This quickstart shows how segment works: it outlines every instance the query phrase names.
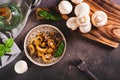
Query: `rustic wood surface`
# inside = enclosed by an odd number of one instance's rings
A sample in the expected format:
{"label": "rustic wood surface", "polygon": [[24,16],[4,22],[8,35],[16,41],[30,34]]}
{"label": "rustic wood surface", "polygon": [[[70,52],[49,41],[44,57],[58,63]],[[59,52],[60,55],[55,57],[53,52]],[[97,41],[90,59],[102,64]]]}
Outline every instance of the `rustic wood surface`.
{"label": "rustic wood surface", "polygon": [[110,0],[103,0],[105,1],[101,0],[85,0],[85,2],[86,2],[90,5],[91,11],[90,15],[91,15],[96,11],[100,10],[104,11],[107,15],[108,17],[108,21],[106,25],[102,27],[96,29],[95,27],[91,32],[87,34],[83,34],[83,36],[84,36],[91,39],[107,45],[113,47],[117,48],[119,46],[120,36],[120,6],[112,3]]}
{"label": "rustic wood surface", "polygon": [[[56,22],[47,20],[36,20],[35,14],[35,10],[33,10],[29,17],[29,18],[25,27],[21,34],[16,38],[16,42],[22,51],[22,53],[11,63],[5,67],[0,70],[0,80],[94,80],[87,76],[87,74],[80,71],[75,67],[70,64],[71,60],[71,58],[69,58],[73,55],[77,55],[78,56],[87,63],[88,67],[88,68],[95,76],[99,78],[99,80],[120,80],[120,47],[119,45],[116,49],[103,45],[102,44],[88,39],[81,36],[78,33],[72,32],[66,27],[65,20],[57,21]],[[61,30],[65,36],[67,41],[67,48],[66,53],[63,59],[58,63],[52,66],[48,67],[40,67],[30,62],[26,57],[24,53],[23,45],[24,43],[24,39],[27,33],[34,27],[40,24],[50,24],[55,26]],[[14,68],[15,63],[19,60],[22,60],[20,59],[27,61],[29,68],[27,72],[23,74],[19,75],[15,73]],[[57,6],[60,0],[42,0],[41,4],[37,7],[51,8]],[[113,1],[120,2],[119,0],[115,0]],[[104,3],[104,0],[98,0],[96,1],[103,1]],[[100,2],[101,7],[103,4]],[[88,0],[91,1],[93,1],[92,0]],[[116,41],[115,39],[116,43],[118,40]],[[94,0],[95,2],[96,0]]]}

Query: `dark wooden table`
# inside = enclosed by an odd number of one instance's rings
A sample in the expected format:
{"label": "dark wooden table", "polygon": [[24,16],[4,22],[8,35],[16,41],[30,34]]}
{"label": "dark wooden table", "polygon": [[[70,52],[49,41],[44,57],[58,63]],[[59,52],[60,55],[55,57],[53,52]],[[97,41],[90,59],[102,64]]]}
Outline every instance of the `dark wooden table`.
{"label": "dark wooden table", "polygon": [[[79,34],[72,32],[66,27],[65,22],[64,20],[53,22],[54,21],[36,20],[35,14],[35,10],[33,10],[29,17],[28,21],[25,28],[24,29],[20,35],[16,38],[16,42],[22,51],[20,55],[11,63],[0,70],[0,80],[92,80],[87,74],[80,71],[75,67],[70,65],[69,63],[70,61],[70,56],[73,55],[77,55],[88,64],[88,67],[91,72],[97,77],[101,80],[120,80],[120,47],[119,47],[116,49],[111,48],[109,47],[93,41],[80,36]],[[49,24],[53,25],[57,27],[62,31],[66,38],[67,42],[67,48],[66,53],[63,59],[58,63],[52,66],[48,67],[40,67],[30,62],[25,56],[23,47],[24,39],[28,31],[37,25],[39,25],[40,24]],[[15,73],[14,68],[15,63],[19,60],[22,60],[20,59],[27,61],[29,67],[28,71],[23,74],[20,75]],[[61,0],[42,0],[42,1],[39,7],[46,7],[48,8],[56,6],[59,2]],[[120,3],[120,1],[118,0],[114,0],[115,2]]]}

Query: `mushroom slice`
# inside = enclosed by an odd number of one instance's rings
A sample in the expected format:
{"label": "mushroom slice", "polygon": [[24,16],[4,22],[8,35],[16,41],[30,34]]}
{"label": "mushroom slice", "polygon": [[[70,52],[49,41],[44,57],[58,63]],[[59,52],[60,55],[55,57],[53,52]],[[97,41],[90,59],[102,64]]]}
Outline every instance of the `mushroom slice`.
{"label": "mushroom slice", "polygon": [[54,50],[53,48],[48,48],[47,53],[53,54]]}
{"label": "mushroom slice", "polygon": [[80,4],[83,0],[71,0],[72,2],[76,4]]}
{"label": "mushroom slice", "polygon": [[37,45],[36,48],[38,51],[42,52],[46,52],[48,48],[46,47],[47,48],[43,48]]}
{"label": "mushroom slice", "polygon": [[55,44],[55,41],[52,39],[48,39],[47,43],[49,47],[53,48],[54,50],[56,46]]}
{"label": "mushroom slice", "polygon": [[90,16],[87,14],[82,14],[78,16],[76,21],[78,25],[79,24],[81,26],[88,25],[86,24],[90,23]]}
{"label": "mushroom slice", "polygon": [[80,32],[85,33],[86,33],[90,32],[92,27],[90,22],[89,24],[82,26],[79,27]]}
{"label": "mushroom slice", "polygon": [[43,54],[42,59],[45,63],[48,63],[52,61],[51,57],[53,56],[50,54]]}
{"label": "mushroom slice", "polygon": [[85,14],[89,14],[90,12],[90,7],[87,3],[83,2],[81,2],[81,3],[75,6],[75,11],[74,11],[76,16],[78,16],[84,13]]}
{"label": "mushroom slice", "polygon": [[92,22],[95,27],[99,27],[104,26],[107,22],[108,18],[107,20],[107,14],[105,12],[101,11],[96,11],[92,16]]}
{"label": "mushroom slice", "polygon": [[76,30],[78,27],[79,26],[76,21],[77,18],[76,17],[72,17],[68,19],[66,23],[67,27],[73,30]]}
{"label": "mushroom slice", "polygon": [[68,1],[64,0],[60,2],[58,6],[59,10],[61,14],[68,14],[72,12],[73,7],[71,3]]}
{"label": "mushroom slice", "polygon": [[34,48],[33,44],[29,44],[28,46],[29,52],[30,50],[30,55],[33,55],[35,52],[35,46]]}
{"label": "mushroom slice", "polygon": [[52,54],[48,53],[46,55],[45,53],[45,57],[48,61],[49,60],[52,58]]}

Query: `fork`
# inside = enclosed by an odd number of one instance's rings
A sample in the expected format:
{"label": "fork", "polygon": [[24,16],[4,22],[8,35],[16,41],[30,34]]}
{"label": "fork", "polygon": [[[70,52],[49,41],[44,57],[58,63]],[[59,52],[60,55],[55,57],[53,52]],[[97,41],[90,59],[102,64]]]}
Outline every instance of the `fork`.
{"label": "fork", "polygon": [[[85,61],[81,60],[79,57],[75,56],[74,57],[72,60],[73,64],[76,66],[77,66],[78,69],[82,71],[87,73],[92,79],[93,77],[93,80],[99,80],[96,76],[91,73],[87,67],[87,63],[86,65]],[[74,59],[76,60],[73,60]]]}

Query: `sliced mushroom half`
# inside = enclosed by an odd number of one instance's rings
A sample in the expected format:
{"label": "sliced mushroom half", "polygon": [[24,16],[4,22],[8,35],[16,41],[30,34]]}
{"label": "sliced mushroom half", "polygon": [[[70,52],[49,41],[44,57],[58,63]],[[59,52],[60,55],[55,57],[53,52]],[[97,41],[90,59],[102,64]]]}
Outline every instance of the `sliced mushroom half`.
{"label": "sliced mushroom half", "polygon": [[58,6],[59,10],[61,14],[68,14],[72,12],[73,7],[71,3],[68,1],[64,0],[60,2]]}
{"label": "sliced mushroom half", "polygon": [[76,16],[78,16],[84,13],[85,14],[89,14],[90,12],[90,7],[87,3],[83,2],[81,2],[81,3],[75,6],[75,10],[74,11]]}
{"label": "sliced mushroom half", "polygon": [[96,11],[92,16],[92,22],[95,27],[99,27],[104,26],[107,22],[108,18],[107,20],[107,14],[105,12],[101,11]]}
{"label": "sliced mushroom half", "polygon": [[71,29],[72,30],[76,30],[79,26],[76,21],[77,17],[72,17],[68,19],[66,23],[67,27]]}

